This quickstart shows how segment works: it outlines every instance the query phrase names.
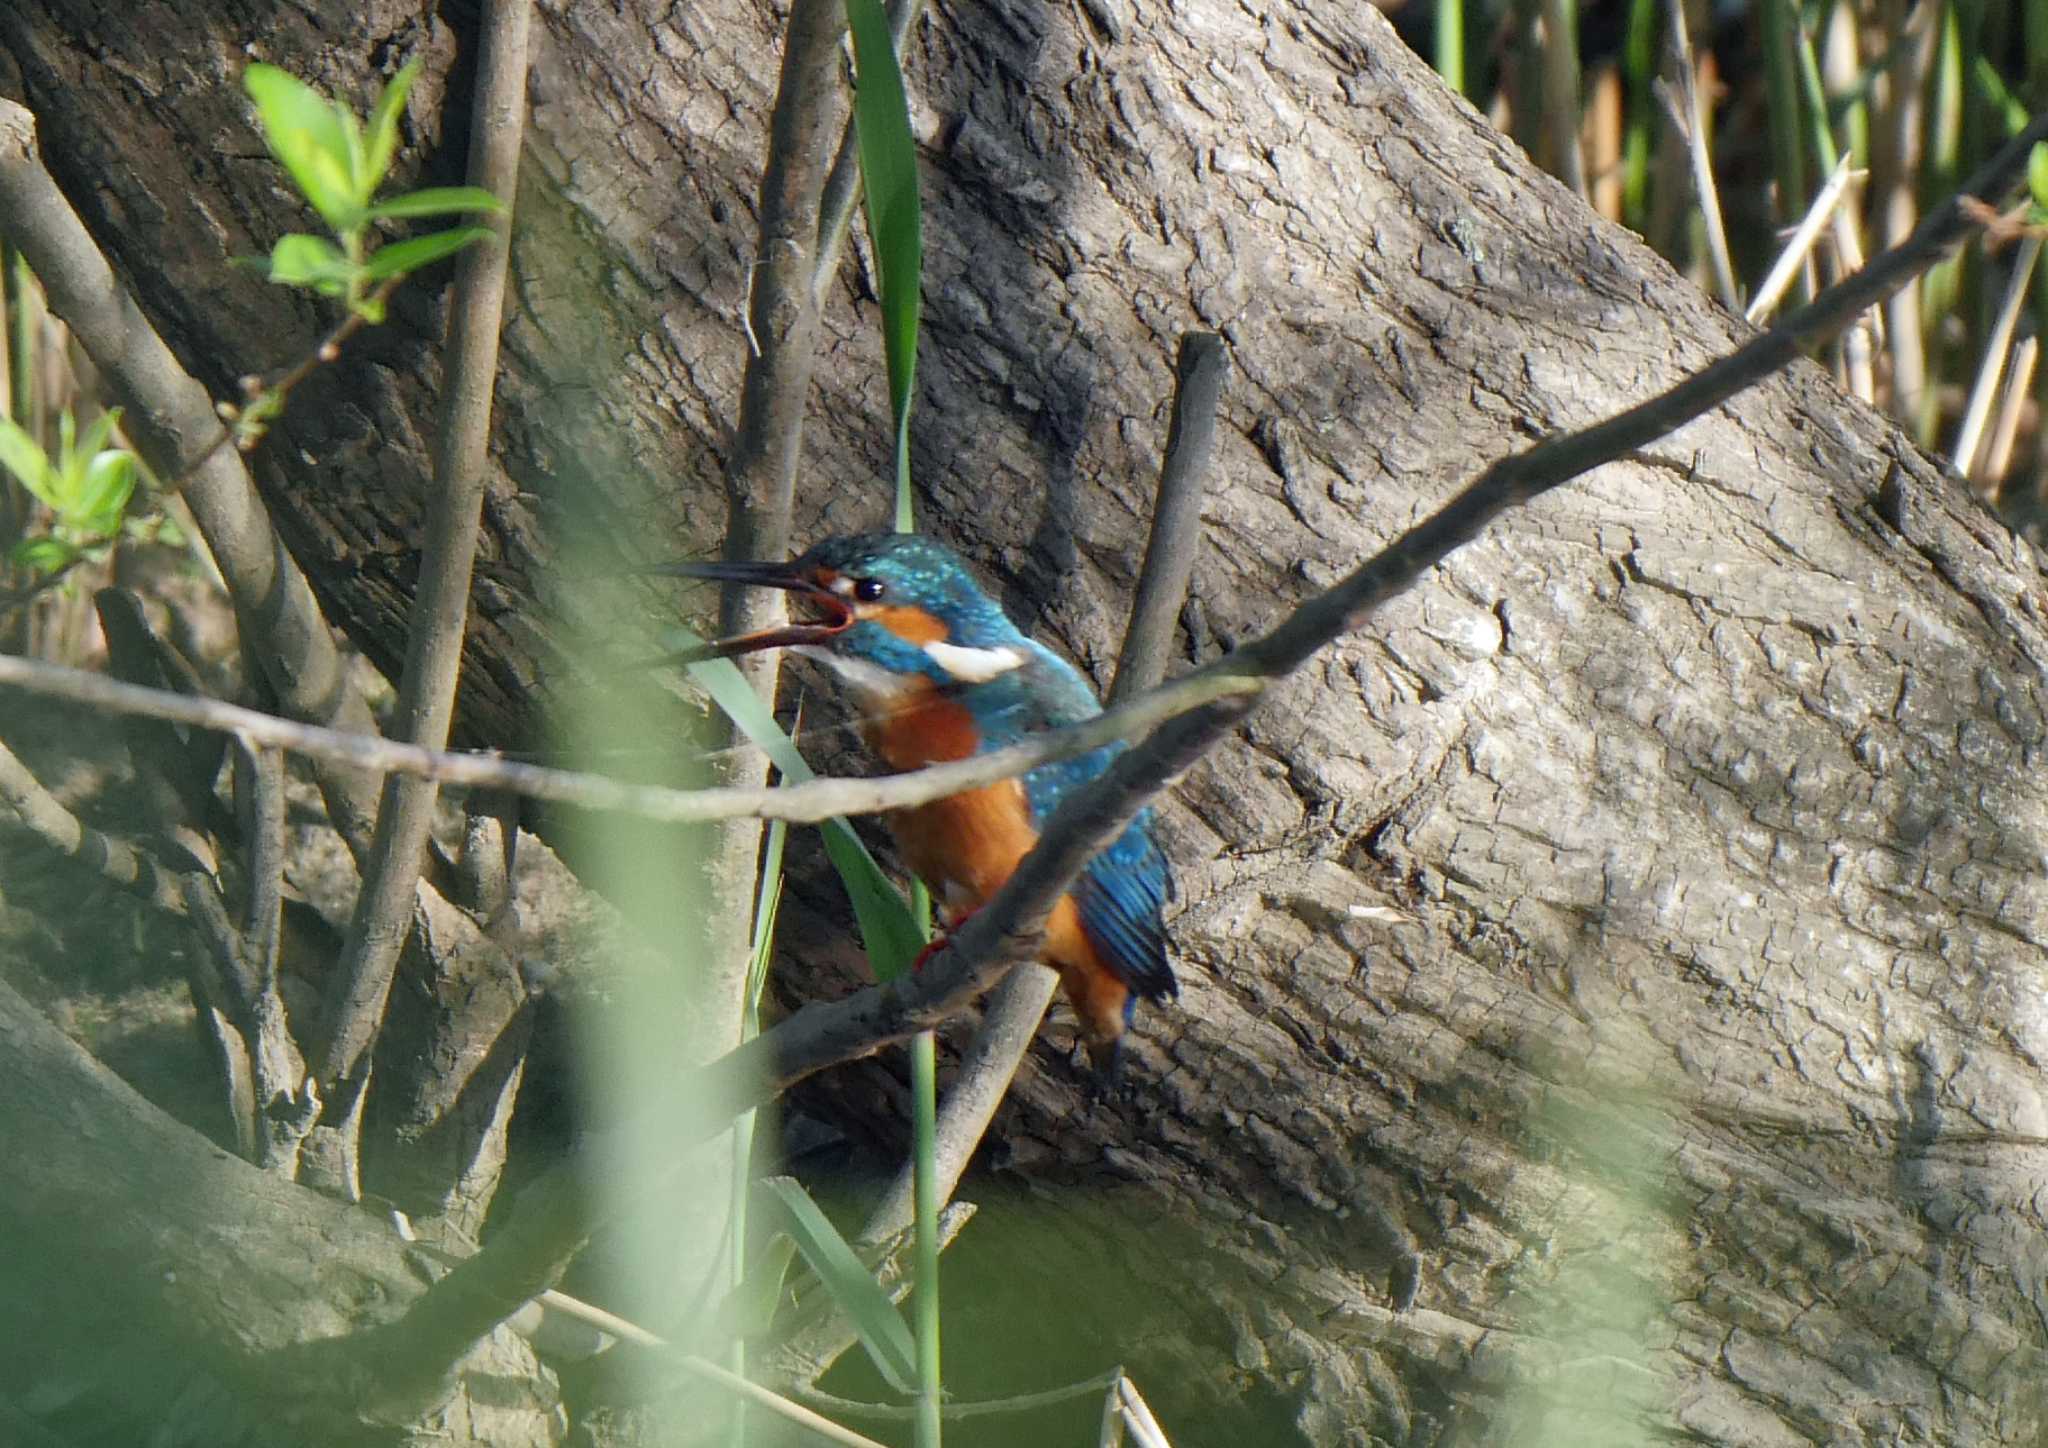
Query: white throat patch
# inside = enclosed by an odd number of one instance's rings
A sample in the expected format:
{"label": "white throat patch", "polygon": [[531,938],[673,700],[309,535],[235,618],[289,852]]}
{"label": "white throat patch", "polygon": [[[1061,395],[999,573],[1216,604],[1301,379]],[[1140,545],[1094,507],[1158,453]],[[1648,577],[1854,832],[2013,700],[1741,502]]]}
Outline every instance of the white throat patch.
{"label": "white throat patch", "polygon": [[934,641],[923,645],[924,651],[954,679],[971,684],[986,683],[1021,666],[1026,661],[1020,653],[1009,647],[979,648]]}
{"label": "white throat patch", "polygon": [[856,693],[878,700],[890,699],[904,692],[910,685],[910,679],[861,658],[838,653],[826,647],[813,645],[796,645],[790,651],[826,665],[841,677]]}

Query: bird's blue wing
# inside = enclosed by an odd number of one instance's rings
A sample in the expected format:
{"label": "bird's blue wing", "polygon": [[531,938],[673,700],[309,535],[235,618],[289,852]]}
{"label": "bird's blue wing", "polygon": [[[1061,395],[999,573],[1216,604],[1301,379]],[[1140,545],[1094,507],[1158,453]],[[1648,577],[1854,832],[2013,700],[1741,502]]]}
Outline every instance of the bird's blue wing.
{"label": "bird's blue wing", "polygon": [[[1169,964],[1162,916],[1168,881],[1167,864],[1153,837],[1153,812],[1147,809],[1105,850],[1088,863],[1073,891],[1084,930],[1111,970],[1136,995],[1152,1001],[1176,995],[1179,987]],[[1022,732],[1072,723],[1101,712],[1093,692],[1077,671],[1041,646],[1034,646],[1035,659],[1024,684],[1035,715]],[[1033,826],[1040,829],[1069,792],[1100,777],[1124,746],[1112,745],[1032,770],[1023,777]]]}
{"label": "bird's blue wing", "polygon": [[1149,809],[1135,820],[1122,837],[1087,866],[1074,892],[1083,928],[1111,968],[1134,994],[1151,1001],[1177,996],[1179,986],[1169,963],[1162,916],[1167,884],[1166,861],[1151,836],[1152,818]]}

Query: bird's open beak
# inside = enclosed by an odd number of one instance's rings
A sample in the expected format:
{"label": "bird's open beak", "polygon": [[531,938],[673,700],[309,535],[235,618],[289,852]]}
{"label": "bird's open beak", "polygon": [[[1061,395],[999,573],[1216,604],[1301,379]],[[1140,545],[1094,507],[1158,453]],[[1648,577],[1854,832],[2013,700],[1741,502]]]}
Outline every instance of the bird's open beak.
{"label": "bird's open beak", "polygon": [[650,574],[782,589],[793,593],[812,616],[806,620],[715,641],[676,657],[673,663],[727,657],[774,648],[827,642],[850,627],[856,619],[845,599],[823,587],[792,563],[741,561],[663,563],[645,570]]}

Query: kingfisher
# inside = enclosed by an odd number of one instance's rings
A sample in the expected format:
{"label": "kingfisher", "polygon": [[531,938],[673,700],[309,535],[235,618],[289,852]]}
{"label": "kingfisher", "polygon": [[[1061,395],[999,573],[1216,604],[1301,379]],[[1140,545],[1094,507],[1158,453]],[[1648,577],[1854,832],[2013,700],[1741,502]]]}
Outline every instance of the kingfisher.
{"label": "kingfisher", "polygon": [[[900,772],[971,757],[1101,713],[1096,693],[1076,668],[1020,630],[951,550],[919,534],[878,533],[826,538],[789,562],[711,562],[664,565],[666,574],[788,590],[800,617],[789,625],[724,640],[711,647],[719,656],[783,646],[828,666],[844,683],[858,708],[868,747],[890,770]],[[1123,1036],[1139,998],[1158,1002],[1178,995],[1178,984],[1169,963],[1162,917],[1168,870],[1147,808],[1089,864],[1047,920],[1043,950],[1077,1016],[1099,1083],[1113,1080]],[[928,886],[953,924],[994,895],[1024,857],[1063,798],[1100,777],[1124,746],[1118,742],[984,787],[892,812],[886,819],[902,859]]]}

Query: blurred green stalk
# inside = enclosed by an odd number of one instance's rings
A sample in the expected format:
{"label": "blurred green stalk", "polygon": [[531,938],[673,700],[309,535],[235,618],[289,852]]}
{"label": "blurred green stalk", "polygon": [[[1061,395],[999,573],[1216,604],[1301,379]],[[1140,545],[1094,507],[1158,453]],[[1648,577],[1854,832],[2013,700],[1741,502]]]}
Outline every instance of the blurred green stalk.
{"label": "blurred green stalk", "polygon": [[1776,216],[1782,224],[1796,223],[1806,208],[1807,194],[1798,60],[1803,39],[1794,0],[1760,0],[1761,44],[1764,53],[1769,135],[1777,185]]}
{"label": "blurred green stalk", "polygon": [[918,1377],[916,1438],[919,1448],[939,1448],[942,1431],[939,1271],[939,1188],[936,1155],[936,1038],[933,1032],[920,1033],[912,1043],[915,1233],[915,1271],[913,1321]]}
{"label": "blurred green stalk", "polygon": [[1649,191],[1655,124],[1654,87],[1656,79],[1656,48],[1660,33],[1659,0],[1631,0],[1623,53],[1627,114],[1623,153],[1622,221],[1640,235],[1650,235]]}
{"label": "blurred green stalk", "polygon": [[1463,0],[1438,0],[1435,13],[1434,66],[1440,77],[1449,88],[1462,95],[1466,93],[1465,62],[1465,20]]}

